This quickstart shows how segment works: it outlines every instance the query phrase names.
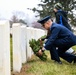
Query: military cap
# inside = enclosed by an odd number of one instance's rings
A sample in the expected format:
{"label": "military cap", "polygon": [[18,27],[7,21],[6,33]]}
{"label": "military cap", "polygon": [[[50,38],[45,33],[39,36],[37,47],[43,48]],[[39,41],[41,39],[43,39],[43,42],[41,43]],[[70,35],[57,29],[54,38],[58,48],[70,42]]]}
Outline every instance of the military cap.
{"label": "military cap", "polygon": [[51,17],[52,16],[47,16],[42,19],[37,21],[39,23],[43,24],[48,21]]}

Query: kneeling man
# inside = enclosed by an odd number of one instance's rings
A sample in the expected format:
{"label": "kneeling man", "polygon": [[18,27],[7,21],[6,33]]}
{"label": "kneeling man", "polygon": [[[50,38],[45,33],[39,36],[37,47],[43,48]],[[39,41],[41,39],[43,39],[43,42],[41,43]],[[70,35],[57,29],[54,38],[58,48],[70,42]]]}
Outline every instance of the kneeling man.
{"label": "kneeling man", "polygon": [[54,60],[61,64],[62,63],[59,57],[60,57],[69,62],[70,64],[73,60],[74,64],[76,61],[76,56],[65,52],[67,50],[71,47],[75,45],[76,45],[76,37],[70,30],[65,27],[52,22],[51,17],[52,16],[46,16],[46,17],[38,21],[38,23],[42,23],[41,24],[46,30],[50,30],[50,34],[51,33],[47,41],[46,42],[44,47],[40,50],[39,51],[40,56],[44,50],[50,50],[51,54],[51,56],[53,57],[53,61]]}

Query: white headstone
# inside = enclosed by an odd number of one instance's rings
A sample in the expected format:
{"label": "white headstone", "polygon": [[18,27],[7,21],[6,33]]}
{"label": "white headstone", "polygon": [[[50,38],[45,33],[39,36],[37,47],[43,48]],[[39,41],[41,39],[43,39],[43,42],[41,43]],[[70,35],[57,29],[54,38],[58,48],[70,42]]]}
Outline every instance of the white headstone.
{"label": "white headstone", "polygon": [[27,26],[23,25],[21,27],[21,51],[22,63],[25,63],[26,61],[26,36],[27,38],[26,33],[27,33],[26,30],[27,32],[26,27]]}
{"label": "white headstone", "polygon": [[34,28],[30,27],[27,27],[27,59],[31,58],[31,57],[33,53],[29,43],[30,40],[35,38],[34,33]]}
{"label": "white headstone", "polygon": [[14,22],[12,31],[13,37],[13,71],[16,72],[20,72],[22,65],[21,52],[21,25],[19,23],[15,23]]}
{"label": "white headstone", "polygon": [[9,21],[0,21],[0,75],[11,75],[10,70],[10,28]]}

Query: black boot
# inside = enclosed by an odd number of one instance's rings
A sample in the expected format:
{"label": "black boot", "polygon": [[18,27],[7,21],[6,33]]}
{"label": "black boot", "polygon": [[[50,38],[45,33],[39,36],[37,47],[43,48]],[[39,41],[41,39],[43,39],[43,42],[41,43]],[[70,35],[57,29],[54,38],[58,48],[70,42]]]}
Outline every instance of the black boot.
{"label": "black boot", "polygon": [[57,61],[55,60],[56,63],[61,64],[63,63],[61,61]]}

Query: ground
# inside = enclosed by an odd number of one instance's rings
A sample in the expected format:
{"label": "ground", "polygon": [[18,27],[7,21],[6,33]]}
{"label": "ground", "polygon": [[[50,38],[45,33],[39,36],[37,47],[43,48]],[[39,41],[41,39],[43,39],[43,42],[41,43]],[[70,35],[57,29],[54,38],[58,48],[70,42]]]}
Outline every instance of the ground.
{"label": "ground", "polygon": [[[39,58],[34,55],[32,57],[29,61],[26,62],[28,63],[23,64],[23,66],[20,72],[20,73],[15,72],[14,74],[13,71],[11,75],[76,75],[76,64],[70,63],[69,63],[66,61],[62,59],[61,58],[62,64],[63,65],[61,65],[57,63],[52,60],[51,60],[49,52],[47,51],[46,53],[48,57],[47,61],[44,62],[39,59]],[[76,50],[76,46],[72,49]]]}
{"label": "ground", "polygon": [[16,72],[14,73],[13,71],[11,75],[34,75],[32,74],[27,74],[27,72],[26,71],[30,68],[29,65],[23,65],[23,66],[20,73]]}
{"label": "ground", "polygon": [[[28,62],[24,64],[23,65],[19,74],[19,72],[11,72],[11,75],[34,75],[32,74],[28,74],[27,71],[30,67],[29,63],[28,65],[29,59]],[[33,55],[30,61],[34,58]]]}

